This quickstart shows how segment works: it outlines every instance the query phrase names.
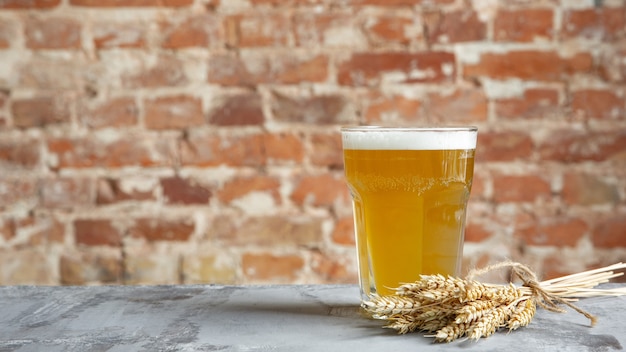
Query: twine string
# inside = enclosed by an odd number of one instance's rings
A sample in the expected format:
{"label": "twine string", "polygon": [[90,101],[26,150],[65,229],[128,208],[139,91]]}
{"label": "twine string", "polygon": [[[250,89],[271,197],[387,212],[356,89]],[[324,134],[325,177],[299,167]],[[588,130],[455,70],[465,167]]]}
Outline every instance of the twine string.
{"label": "twine string", "polygon": [[511,268],[513,274],[522,281],[523,286],[530,288],[531,292],[531,297],[540,307],[549,311],[561,313],[566,311],[558,305],[564,304],[575,311],[583,315],[590,320],[590,325],[593,326],[598,322],[596,317],[565,299],[555,294],[547,292],[541,285],[537,278],[536,274],[527,266],[520,263],[509,261],[499,262],[481,269],[475,269],[469,272],[467,276],[467,280],[473,280],[473,278],[495,270],[507,267]]}

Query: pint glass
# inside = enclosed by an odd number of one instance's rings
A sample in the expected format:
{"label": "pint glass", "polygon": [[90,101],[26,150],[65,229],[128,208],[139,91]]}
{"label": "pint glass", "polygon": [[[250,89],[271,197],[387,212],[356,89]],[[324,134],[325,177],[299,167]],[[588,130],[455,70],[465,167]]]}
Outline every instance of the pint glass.
{"label": "pint glass", "polygon": [[391,295],[399,285],[419,280],[422,274],[460,275],[467,202],[472,184],[477,127],[414,128],[362,127],[346,127],[341,129],[346,180],[353,200],[359,277],[362,300],[367,300],[372,294]]}

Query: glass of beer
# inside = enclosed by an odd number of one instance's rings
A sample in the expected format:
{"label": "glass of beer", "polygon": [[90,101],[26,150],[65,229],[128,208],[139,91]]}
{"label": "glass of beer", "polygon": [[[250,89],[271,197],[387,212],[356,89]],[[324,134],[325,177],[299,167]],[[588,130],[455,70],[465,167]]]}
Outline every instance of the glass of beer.
{"label": "glass of beer", "polygon": [[477,127],[444,127],[412,128],[359,126],[341,128],[345,173],[353,202],[360,288],[362,300],[367,300],[373,295],[391,295],[399,285],[419,280],[421,275],[437,274],[460,276],[467,202],[471,191],[477,134]]}

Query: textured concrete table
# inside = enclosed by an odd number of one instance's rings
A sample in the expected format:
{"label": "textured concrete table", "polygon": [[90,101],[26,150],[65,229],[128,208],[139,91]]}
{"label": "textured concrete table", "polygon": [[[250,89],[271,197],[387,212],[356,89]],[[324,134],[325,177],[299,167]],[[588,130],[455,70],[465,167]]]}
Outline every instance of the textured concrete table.
{"label": "textured concrete table", "polygon": [[381,328],[381,322],[364,318],[359,311],[357,286],[267,286],[245,287],[219,286],[146,286],[78,287],[18,287],[0,287],[0,351],[325,351],[452,351],[457,350],[504,351],[605,351],[622,350],[626,345],[626,297],[594,298],[581,301],[578,305],[600,317],[597,326],[589,329],[587,319],[576,313],[559,314],[540,311],[530,326],[508,334],[500,332],[487,339],[438,344],[420,334],[396,335],[394,331]]}

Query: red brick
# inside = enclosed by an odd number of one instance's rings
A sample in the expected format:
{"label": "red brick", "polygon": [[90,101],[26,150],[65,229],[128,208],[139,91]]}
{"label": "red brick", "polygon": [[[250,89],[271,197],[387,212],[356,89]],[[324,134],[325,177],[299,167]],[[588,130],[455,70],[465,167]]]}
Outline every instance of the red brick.
{"label": "red brick", "polygon": [[472,10],[465,9],[451,12],[433,12],[425,14],[425,28],[427,40],[430,44],[445,43],[453,43],[475,41],[481,41],[486,39],[487,28],[486,23],[480,20],[476,12]]}
{"label": "red brick", "polygon": [[106,219],[79,219],[74,221],[74,231],[76,243],[80,245],[93,246],[106,246],[121,247],[123,234],[115,225],[112,220]]}
{"label": "red brick", "polygon": [[[15,223],[14,219],[10,218],[3,218],[1,219],[0,220],[0,239],[3,239],[3,241],[8,242],[13,238],[15,237]],[[0,187],[4,186],[3,185],[1,179],[0,182]]]}
{"label": "red brick", "polygon": [[[12,43],[17,36],[18,29],[17,28],[17,23],[4,19],[0,23],[0,49],[6,49],[11,47]],[[0,4],[0,8],[2,8],[2,4]]]}
{"label": "red brick", "polygon": [[481,242],[486,240],[494,234],[486,228],[483,224],[471,222],[467,224],[465,231],[465,235],[464,240],[467,242]]}
{"label": "red brick", "polygon": [[539,151],[540,157],[544,160],[567,162],[596,161],[603,161],[626,151],[626,131],[616,129],[612,131],[607,131],[589,132],[573,130],[560,130],[552,132],[539,146]]}
{"label": "red brick", "polygon": [[319,4],[324,2],[324,0],[248,0],[253,5],[271,5],[275,6],[280,5],[293,6],[304,5]]}
{"label": "red brick", "polygon": [[70,5],[75,6],[100,7],[144,7],[148,6],[152,7],[156,6],[171,7],[179,7],[193,5],[193,0],[70,0]]}
{"label": "red brick", "polygon": [[280,180],[274,177],[262,175],[252,175],[254,176],[239,177],[225,182],[221,189],[217,195],[221,202],[228,204],[237,199],[244,197],[253,192],[268,192],[274,200],[276,204],[281,204],[280,189]]}
{"label": "red brick", "polygon": [[623,119],[626,113],[626,105],[623,97],[615,92],[615,90],[603,89],[587,89],[573,92],[572,97],[571,106],[574,113],[582,113],[584,117],[595,119]]}
{"label": "red brick", "polygon": [[599,53],[598,64],[598,75],[604,80],[609,82],[624,83],[626,80],[626,60],[622,60],[626,55],[626,48],[621,48],[617,45],[613,45],[603,50]]}
{"label": "red brick", "polygon": [[[14,218],[4,218],[0,220],[0,238],[4,240],[5,242],[9,243],[16,235],[16,222]],[[0,187],[5,186],[0,179]]]}
{"label": "red brick", "polygon": [[525,80],[548,81],[557,81],[562,80],[576,73],[589,72],[593,66],[593,59],[590,53],[579,53],[569,58],[561,57],[557,52],[549,51],[514,50],[503,53],[486,53],[482,54],[478,63],[472,64],[466,64],[463,68],[463,74],[466,79],[472,79],[473,77],[484,76],[496,79],[517,78]]}
{"label": "red brick", "polygon": [[324,55],[298,54],[291,51],[286,53],[274,52],[245,52],[236,57],[229,55],[215,55],[209,59],[208,82],[229,86],[249,86],[268,83],[277,84],[292,84],[308,82],[325,82],[328,77],[329,58]]}
{"label": "red brick", "polygon": [[7,177],[0,174],[0,209],[5,209],[13,207],[21,203],[27,203],[35,204],[37,203],[38,189],[36,180],[23,177]]}
{"label": "red brick", "polygon": [[538,88],[536,89],[529,89],[525,90],[523,96],[518,98],[497,99],[495,102],[495,111],[498,118],[511,119],[532,119],[545,118],[563,113],[559,108],[559,92],[554,89],[544,89]]}
{"label": "red brick", "polygon": [[458,89],[450,94],[440,93],[429,94],[429,120],[445,123],[474,123],[478,121],[486,121],[488,112],[487,99],[483,91],[479,89]]}
{"label": "red brick", "polygon": [[136,126],[138,121],[139,109],[134,98],[130,97],[116,97],[93,105],[84,107],[80,115],[80,119],[89,127],[94,128],[117,127]]}
{"label": "red brick", "polygon": [[214,46],[224,41],[223,37],[224,35],[219,18],[211,14],[203,14],[185,18],[179,19],[175,21],[170,21],[164,22],[161,26],[162,36],[161,47],[168,49],[175,49],[195,47],[205,48],[213,45]]}
{"label": "red brick", "polygon": [[32,49],[77,49],[81,47],[81,26],[79,22],[69,18],[51,18],[43,19],[29,18],[25,24],[26,47]]}
{"label": "red brick", "polygon": [[315,133],[311,135],[311,139],[312,153],[309,153],[310,161],[313,165],[328,167],[332,169],[343,169],[343,157],[341,136],[339,132],[332,133]]}
{"label": "red brick", "polygon": [[357,266],[348,261],[344,257],[323,253],[318,250],[313,250],[311,256],[311,261],[310,265],[313,272],[322,278],[326,282],[336,284],[346,284],[350,283],[354,284],[358,283],[358,277],[354,268]]}
{"label": "red brick", "polygon": [[300,135],[284,132],[286,133],[279,133],[265,134],[263,137],[263,146],[268,162],[268,163],[293,162],[299,163],[303,160],[305,153],[304,147],[302,143],[302,139]]}
{"label": "red brick", "polygon": [[55,7],[60,4],[61,0],[31,0],[27,1],[23,0],[5,0],[0,3],[0,9],[46,9]]}
{"label": "red brick", "polygon": [[362,5],[383,6],[407,6],[420,5],[424,3],[433,4],[431,3],[440,4],[448,4],[454,2],[454,0],[436,0],[432,1],[424,0],[347,0],[342,3],[354,6]]}
{"label": "red brick", "polygon": [[208,204],[212,194],[210,189],[198,183],[191,179],[187,179],[176,176],[172,177],[160,179],[161,184],[166,204]]}
{"label": "red brick", "polygon": [[578,243],[585,235],[589,228],[585,222],[579,219],[563,218],[548,218],[536,221],[531,225],[522,227],[515,230],[514,236],[522,240],[524,244],[531,245],[565,247],[575,247]]}
{"label": "red brick", "polygon": [[183,129],[191,127],[204,125],[204,116],[202,110],[202,102],[200,98],[183,95],[167,96],[144,100],[145,114],[144,118],[146,127],[150,129],[162,130],[167,129]]}
{"label": "red brick", "polygon": [[308,48],[317,46],[332,47],[352,47],[358,44],[362,34],[354,19],[354,13],[338,10],[330,12],[315,12],[309,11],[298,13],[293,18],[294,23],[293,27],[296,45],[304,48]]}
{"label": "red brick", "polygon": [[367,92],[363,99],[364,106],[362,112],[366,122],[370,124],[388,123],[392,122],[405,123],[414,123],[419,122],[425,118],[425,114],[422,112],[423,108],[423,104],[421,100],[400,95],[385,95],[377,91]]}
{"label": "red brick", "polygon": [[526,42],[531,42],[539,38],[552,39],[554,35],[554,14],[552,9],[546,8],[528,8],[526,9],[500,9],[494,18],[494,40],[499,41]]}
{"label": "red brick", "polygon": [[94,25],[92,30],[93,34],[93,44],[96,49],[125,48],[142,48],[146,46],[147,37],[147,30],[142,24],[128,23],[99,22]]}
{"label": "red brick", "polygon": [[223,137],[212,135],[202,137],[196,136],[191,137],[182,144],[183,163],[200,166],[231,165],[232,166],[258,166],[265,165],[267,161],[276,162],[302,161],[304,154],[304,149],[300,136],[288,133],[281,133],[277,134],[270,134]]}
{"label": "red brick", "polygon": [[194,232],[195,226],[190,220],[165,219],[161,217],[156,217],[154,218],[143,218],[135,220],[128,230],[129,235],[136,238],[142,238],[152,242],[153,241],[187,241]]}
{"label": "red brick", "polygon": [[531,155],[533,150],[533,142],[530,136],[522,132],[514,131],[504,131],[498,132],[484,131],[478,134],[478,138],[476,156],[476,161],[507,161],[528,159]]}
{"label": "red brick", "polygon": [[542,274],[541,278],[545,280],[561,277],[567,275],[572,274],[572,272],[565,269],[563,269],[567,267],[567,264],[563,262],[568,260],[561,256],[548,256],[544,258],[542,265]]}
{"label": "red brick", "polygon": [[513,227],[515,229],[528,228],[537,226],[539,221],[537,214],[541,214],[542,219],[546,218],[549,216],[554,217],[558,215],[553,212],[548,213],[544,211],[546,209],[542,209],[538,211],[535,209],[521,208],[513,214],[510,214],[507,220]]}
{"label": "red brick", "polygon": [[127,88],[154,88],[161,87],[180,86],[186,84],[188,80],[185,74],[183,63],[179,58],[173,55],[163,54],[159,54],[154,61],[143,58],[145,66],[139,68],[125,73],[121,78],[123,86]]}
{"label": "red brick", "polygon": [[591,39],[614,39],[625,34],[626,18],[626,12],[624,6],[615,8],[609,7],[603,7],[599,9],[584,9],[568,10],[564,12],[561,31],[565,38],[576,38],[583,37]]}
{"label": "red brick", "polygon": [[232,15],[226,18],[226,27],[228,31],[229,45],[236,47],[253,47],[276,46],[283,46],[288,44],[291,31],[291,20],[288,13],[263,11],[253,13]]}
{"label": "red brick", "polygon": [[417,21],[410,13],[403,16],[395,13],[383,14],[379,15],[375,14],[368,17],[363,27],[365,34],[372,45],[386,45],[393,44],[406,45],[413,41],[421,42],[423,39],[423,33],[422,24]]}
{"label": "red brick", "polygon": [[618,204],[620,197],[618,187],[607,182],[600,177],[595,175],[573,172],[568,172],[563,177],[563,187],[561,192],[562,198],[566,204],[573,205],[580,205],[587,206],[597,204]]}
{"label": "red brick", "polygon": [[264,150],[264,139],[263,135],[256,134],[248,135],[238,135],[220,136],[216,134],[212,134],[200,133],[189,136],[181,143],[181,160],[184,165],[190,165],[203,167],[210,166],[226,165],[233,166],[251,166],[256,167],[265,165],[266,161],[266,154]]}
{"label": "red brick", "polygon": [[33,169],[40,165],[41,158],[41,154],[40,150],[41,146],[39,140],[30,137],[22,136],[0,138],[0,166],[8,170],[13,169]]}
{"label": "red brick", "polygon": [[109,204],[127,201],[155,201],[156,182],[151,182],[151,180],[144,180],[138,188],[137,184],[141,181],[137,180],[132,180],[129,185],[126,179],[103,178],[98,180],[97,185],[96,204]]}
{"label": "red brick", "polygon": [[242,257],[242,267],[245,277],[250,280],[269,280],[283,282],[289,282],[293,281],[304,267],[304,260],[300,257],[296,255],[275,255],[267,253],[256,254],[252,253],[245,253]]}
{"label": "red brick", "polygon": [[308,97],[297,97],[284,95],[276,92],[272,95],[271,108],[275,120],[281,122],[291,122],[311,124],[312,125],[345,123],[352,117],[347,114],[350,110],[350,102],[345,96],[339,95],[324,95]]}
{"label": "red brick", "polygon": [[336,220],[331,236],[333,243],[341,245],[350,246],[354,246],[355,242],[354,219],[353,216],[346,216],[348,217],[343,217]]}
{"label": "red brick", "polygon": [[94,180],[86,178],[54,177],[56,178],[47,178],[41,181],[41,203],[44,207],[53,208],[83,208],[94,204]]}
{"label": "red brick", "polygon": [[[95,65],[102,69],[101,63],[92,62],[89,67],[85,54],[78,52],[69,54],[65,51],[63,55],[48,54],[21,56],[19,64],[15,66],[17,80],[16,84],[21,88],[26,88],[33,93],[34,97],[54,97],[59,107],[72,108],[75,100],[83,97],[82,93],[91,94],[95,91],[95,71]],[[97,73],[99,81],[100,75],[104,69]]]}
{"label": "red brick", "polygon": [[59,271],[61,284],[66,285],[110,284],[119,284],[123,283],[123,268],[121,255],[110,255],[91,252],[81,252],[77,253],[65,253],[60,257],[59,266]]}
{"label": "red brick", "polygon": [[348,190],[344,178],[334,175],[326,173],[320,175],[304,176],[297,182],[291,195],[291,199],[299,206],[308,205],[327,207],[333,206],[336,202],[347,203],[349,199]]}
{"label": "red brick", "polygon": [[274,215],[270,216],[260,216],[248,218],[243,220],[237,219],[237,225],[227,225],[226,222],[234,222],[235,220],[220,219],[220,231],[213,234],[217,240],[229,245],[291,246],[305,246],[307,247],[319,245],[322,240],[322,227],[325,219],[321,218],[311,218],[299,216],[291,216]]}
{"label": "red brick", "polygon": [[11,111],[13,115],[14,125],[21,128],[36,127],[46,126],[46,125],[69,122],[71,117],[69,107],[62,97],[43,95],[30,98],[25,98],[15,99],[11,105]]}
{"label": "red brick", "polygon": [[541,198],[548,199],[551,197],[551,190],[549,182],[540,176],[528,175],[495,175],[493,182],[493,198],[496,203],[517,202],[533,202]]}
{"label": "red brick", "polygon": [[376,52],[354,53],[350,58],[339,65],[337,79],[339,84],[357,86],[370,85],[377,85],[384,82],[395,83],[440,83],[452,81],[455,76],[455,54],[446,52],[431,51],[414,53],[404,52]]}
{"label": "red brick", "polygon": [[56,218],[52,216],[43,214],[37,215],[29,214],[28,216],[21,218],[15,218],[14,221],[16,238],[20,238],[20,243],[19,247],[32,247],[55,243],[59,244],[64,242],[65,238],[65,225]]}
{"label": "red brick", "polygon": [[262,105],[261,96],[257,93],[244,93],[240,94],[223,96],[217,99],[216,107],[210,111],[208,119],[209,123],[220,126],[234,126],[257,125],[262,125],[265,120]]}
{"label": "red brick", "polygon": [[598,222],[592,230],[592,242],[596,248],[609,248],[626,247],[626,215],[622,214],[618,214]]}
{"label": "red brick", "polygon": [[50,138],[47,142],[47,147],[50,154],[55,160],[52,167],[59,168],[71,168],[104,167],[113,168],[129,166],[155,167],[160,166],[172,166],[176,157],[176,152],[174,140],[169,138],[128,134],[121,134],[102,138],[97,135],[88,137],[66,138]]}
{"label": "red brick", "polygon": [[210,230],[204,233],[204,238],[213,241],[221,241],[234,243],[234,236],[237,232],[237,230],[241,224],[239,220],[242,216],[238,213],[230,213],[224,211],[212,218],[210,224]]}

